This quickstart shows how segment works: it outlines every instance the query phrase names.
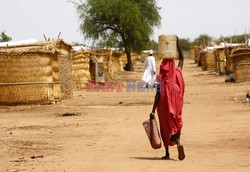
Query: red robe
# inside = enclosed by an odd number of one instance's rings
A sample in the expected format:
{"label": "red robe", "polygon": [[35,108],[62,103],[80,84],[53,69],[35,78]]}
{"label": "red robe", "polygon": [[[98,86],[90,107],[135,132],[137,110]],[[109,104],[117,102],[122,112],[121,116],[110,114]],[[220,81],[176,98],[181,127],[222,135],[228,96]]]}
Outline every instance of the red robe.
{"label": "red robe", "polygon": [[160,99],[157,107],[158,117],[159,117],[160,129],[163,142],[165,147],[168,146],[172,146],[176,143],[175,142],[171,142],[170,139],[171,135],[176,134],[181,134],[182,124],[183,126],[182,120],[182,116],[183,98],[184,94],[185,86],[182,74],[181,68],[176,68],[175,65],[174,60],[170,59],[164,59],[161,64],[160,67],[160,73],[157,77],[157,80],[160,81],[161,85]]}

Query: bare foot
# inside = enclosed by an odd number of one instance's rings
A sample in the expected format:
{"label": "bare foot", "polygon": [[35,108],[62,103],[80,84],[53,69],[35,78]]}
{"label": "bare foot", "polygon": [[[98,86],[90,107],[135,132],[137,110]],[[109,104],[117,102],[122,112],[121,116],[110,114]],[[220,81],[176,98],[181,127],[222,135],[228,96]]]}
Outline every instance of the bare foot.
{"label": "bare foot", "polygon": [[185,159],[184,147],[182,145],[178,145],[177,147],[178,151],[178,159],[181,160]]}

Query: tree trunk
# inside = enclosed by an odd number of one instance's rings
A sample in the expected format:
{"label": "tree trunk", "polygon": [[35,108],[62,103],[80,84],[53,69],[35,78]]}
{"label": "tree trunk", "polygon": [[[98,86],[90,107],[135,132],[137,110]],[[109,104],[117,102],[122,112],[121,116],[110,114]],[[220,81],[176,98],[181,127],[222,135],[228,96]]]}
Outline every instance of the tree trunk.
{"label": "tree trunk", "polygon": [[129,71],[133,71],[133,69],[134,71],[131,57],[131,53],[128,49],[127,51],[125,47],[125,49],[127,58],[127,63],[125,67],[124,66],[124,70]]}

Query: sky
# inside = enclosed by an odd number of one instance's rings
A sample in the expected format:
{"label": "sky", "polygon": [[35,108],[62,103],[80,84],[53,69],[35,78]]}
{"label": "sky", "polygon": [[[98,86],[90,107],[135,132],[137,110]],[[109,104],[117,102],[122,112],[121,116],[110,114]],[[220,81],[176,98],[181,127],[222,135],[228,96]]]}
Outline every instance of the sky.
{"label": "sky", "polygon": [[[245,32],[250,33],[250,0],[157,0],[157,5],[161,8],[160,12],[161,18],[161,26],[158,28],[154,28],[154,33],[151,37],[157,42],[159,34],[176,34],[182,38],[188,38],[192,40],[201,34],[205,33],[217,38],[221,36],[231,36],[235,34],[244,34]],[[79,42],[89,45],[90,41],[85,41],[79,29],[80,24],[75,6],[67,0],[0,0],[0,32],[5,31],[7,35],[12,37],[13,41],[29,39],[36,39],[40,41],[44,40],[43,34],[51,38],[57,38],[61,31],[60,39],[61,38],[68,42]]]}

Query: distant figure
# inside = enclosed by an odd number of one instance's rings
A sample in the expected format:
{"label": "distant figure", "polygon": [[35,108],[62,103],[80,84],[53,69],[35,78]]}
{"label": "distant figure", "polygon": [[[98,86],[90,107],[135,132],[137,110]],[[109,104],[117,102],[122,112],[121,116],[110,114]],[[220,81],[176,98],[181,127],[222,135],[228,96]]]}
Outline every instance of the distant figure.
{"label": "distant figure", "polygon": [[214,52],[214,57],[217,67],[218,67],[216,73],[217,71],[216,75],[222,75],[220,64],[221,59],[220,59],[218,51],[214,51],[213,54]]}
{"label": "distant figure", "polygon": [[146,88],[151,87],[155,86],[154,85],[155,76],[156,70],[155,63],[155,59],[153,55],[153,51],[151,50],[149,51],[149,55],[150,56],[146,57],[145,62],[145,69],[142,79],[146,84]]}
{"label": "distant figure", "polygon": [[246,98],[243,102],[242,100],[242,103],[250,103],[250,94],[246,94]]}
{"label": "distant figure", "polygon": [[250,99],[250,94],[246,94],[246,98]]}
{"label": "distant figure", "polygon": [[228,74],[225,79],[225,82],[235,82],[235,75],[231,72],[233,71],[228,71],[227,74]]}
{"label": "distant figure", "polygon": [[165,156],[161,157],[164,159],[170,159],[169,150],[169,146],[177,145],[178,155],[179,160],[183,160],[185,158],[184,147],[180,143],[180,138],[182,126],[183,125],[182,120],[182,109],[184,100],[183,100],[185,88],[184,80],[182,75],[182,71],[184,58],[177,39],[177,46],[179,54],[179,60],[178,67],[176,67],[173,59],[163,59],[160,66],[160,72],[156,79],[159,84],[157,86],[157,92],[155,96],[155,99],[152,111],[150,115],[150,119],[155,118],[155,111],[157,107],[157,111],[160,125],[160,130],[162,138],[165,148]]}

